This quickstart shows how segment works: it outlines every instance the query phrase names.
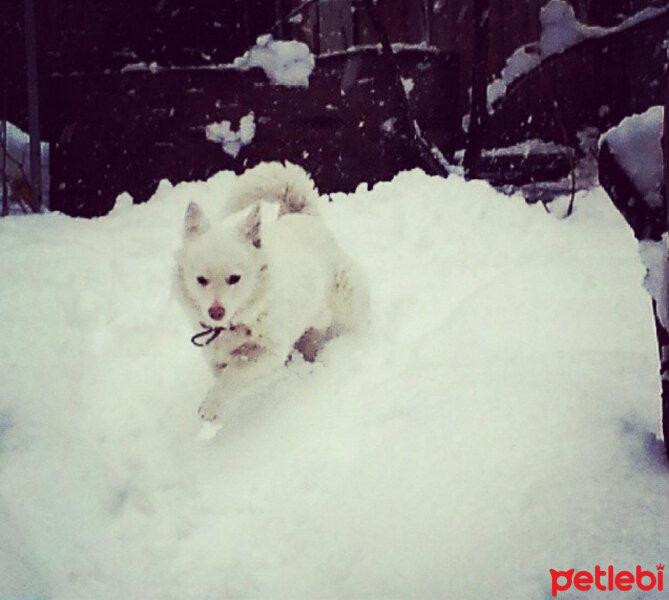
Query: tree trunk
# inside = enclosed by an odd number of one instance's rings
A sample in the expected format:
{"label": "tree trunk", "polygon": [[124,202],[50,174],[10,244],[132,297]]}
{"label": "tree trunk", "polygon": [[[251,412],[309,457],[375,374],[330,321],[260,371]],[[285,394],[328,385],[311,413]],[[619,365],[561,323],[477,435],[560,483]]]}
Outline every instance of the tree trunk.
{"label": "tree trunk", "polygon": [[24,0],[25,16],[25,40],[29,122],[30,152],[31,208],[36,212],[40,210],[42,197],[41,174],[41,144],[39,120],[38,75],[37,69],[36,32],[34,0]]}
{"label": "tree trunk", "polygon": [[480,165],[482,146],[483,128],[487,113],[487,89],[488,67],[489,35],[490,0],[474,0],[473,10],[474,20],[474,59],[472,77],[472,86],[470,116],[468,133],[464,159],[463,163],[465,171],[465,175],[468,179],[476,177],[480,172]]}
{"label": "tree trunk", "polygon": [[416,119],[402,80],[402,74],[388,35],[376,6],[372,0],[365,0],[365,8],[382,48],[382,54],[396,91],[399,105],[406,127],[410,142],[421,158],[425,169],[429,174],[447,176],[448,173],[435,154],[435,150],[429,142],[424,138]]}
{"label": "tree trunk", "polygon": [[[669,337],[667,333],[657,321],[656,314],[656,325],[658,344],[660,350],[662,396],[662,426],[666,452],[669,459]],[[668,41],[665,41],[665,49],[667,53],[665,57],[665,104],[662,142],[663,158],[663,190],[666,228],[668,233],[667,239],[669,240],[669,48]],[[669,296],[667,285],[669,281],[669,248],[665,248],[664,278],[665,286],[664,293]],[[665,313],[665,323],[669,323],[669,315]],[[665,306],[669,309],[669,301],[665,301]]]}

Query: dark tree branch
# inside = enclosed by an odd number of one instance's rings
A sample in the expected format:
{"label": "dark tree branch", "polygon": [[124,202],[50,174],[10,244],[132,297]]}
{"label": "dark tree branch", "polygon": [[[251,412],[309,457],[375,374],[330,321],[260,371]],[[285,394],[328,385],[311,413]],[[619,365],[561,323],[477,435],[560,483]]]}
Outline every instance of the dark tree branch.
{"label": "dark tree branch", "polygon": [[560,130],[564,146],[567,150],[567,157],[570,167],[570,178],[571,182],[570,201],[564,216],[565,219],[572,215],[575,203],[576,185],[576,169],[575,152],[572,147],[567,128],[561,112],[560,107],[552,87],[549,84],[544,71],[540,71],[541,80],[544,92],[550,100],[554,115],[555,122]]}
{"label": "dark tree branch", "polygon": [[470,114],[467,142],[463,162],[465,176],[469,179],[479,175],[483,142],[484,121],[487,116],[487,88],[488,66],[490,0],[474,0],[474,62],[472,76],[472,88]]}
{"label": "dark tree branch", "polygon": [[555,117],[562,134],[564,146],[567,150],[567,156],[570,166],[571,190],[571,195],[569,204],[566,212],[564,218],[571,216],[574,207],[576,188],[576,166],[575,162],[574,151],[569,142],[567,129],[561,114],[557,100],[553,96],[552,103],[554,109]]}
{"label": "dark tree branch", "polygon": [[425,167],[429,174],[447,176],[448,172],[442,162],[437,158],[440,154],[439,150],[428,142],[423,136],[416,119],[402,81],[401,71],[393,50],[386,30],[381,20],[376,6],[372,0],[365,0],[365,7],[374,29],[381,43],[383,55],[387,66],[392,75],[394,85],[404,120],[407,126],[411,142],[423,160]]}
{"label": "dark tree branch", "polygon": [[24,0],[25,14],[25,25],[24,29],[25,35],[27,83],[28,95],[29,130],[30,140],[30,176],[33,202],[37,209],[41,206],[42,195],[41,182],[41,150],[39,116],[38,81],[37,60],[35,11],[34,0]]}

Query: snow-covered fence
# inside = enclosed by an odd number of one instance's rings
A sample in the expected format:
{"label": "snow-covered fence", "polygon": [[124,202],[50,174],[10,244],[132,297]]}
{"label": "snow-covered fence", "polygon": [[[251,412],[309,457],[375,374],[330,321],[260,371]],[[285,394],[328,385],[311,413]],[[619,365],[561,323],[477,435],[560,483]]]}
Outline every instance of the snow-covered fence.
{"label": "snow-covered fence", "polygon": [[[365,48],[318,58],[307,88],[273,85],[263,71],[255,68],[243,73],[234,68],[212,69],[164,69],[147,67],[128,72],[56,78],[51,101],[60,129],[54,133],[57,141],[52,151],[52,207],[70,214],[94,216],[109,211],[120,192],[129,191],[137,201],[147,200],[163,177],[175,181],[201,179],[223,169],[241,170],[262,160],[290,160],[309,169],[321,190],[353,190],[361,181],[372,182],[390,178],[400,170],[421,165],[421,159],[412,147],[398,107],[393,83],[376,48]],[[458,145],[459,128],[457,82],[457,62],[451,55],[428,49],[404,49],[396,53],[403,75],[414,84],[409,94],[423,130],[443,151],[454,150]]]}
{"label": "snow-covered fence", "polygon": [[663,77],[664,55],[662,44],[669,35],[669,9],[650,18],[625,28],[613,29],[611,33],[587,37],[560,53],[552,54],[538,66],[509,85],[504,96],[496,103],[486,128],[486,146],[491,147],[512,144],[531,138],[540,138],[564,143],[566,131],[569,143],[576,144],[577,133],[590,125],[605,130],[618,122],[627,115],[644,111],[651,105],[663,102]]}

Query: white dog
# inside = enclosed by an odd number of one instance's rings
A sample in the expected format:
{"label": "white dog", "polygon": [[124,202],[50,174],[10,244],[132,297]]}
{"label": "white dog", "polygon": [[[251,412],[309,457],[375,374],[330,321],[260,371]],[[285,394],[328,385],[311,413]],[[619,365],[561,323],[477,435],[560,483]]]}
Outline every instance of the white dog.
{"label": "white dog", "polygon": [[218,380],[199,409],[200,416],[209,422],[216,419],[221,401],[238,398],[272,373],[284,367],[295,348],[309,361],[313,361],[323,343],[334,336],[363,326],[367,320],[367,290],[359,274],[319,217],[317,205],[319,198],[312,181],[303,169],[293,164],[262,163],[241,175],[234,184],[228,209],[222,219],[211,223],[194,202],[186,210],[183,247],[177,254],[176,283],[184,306],[201,333],[193,337],[193,342],[203,346]]}

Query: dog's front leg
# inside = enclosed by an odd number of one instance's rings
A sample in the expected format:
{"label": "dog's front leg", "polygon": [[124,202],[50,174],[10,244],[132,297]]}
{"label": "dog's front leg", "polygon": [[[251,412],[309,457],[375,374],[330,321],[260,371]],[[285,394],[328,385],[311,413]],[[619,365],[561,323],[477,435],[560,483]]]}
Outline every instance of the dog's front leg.
{"label": "dog's front leg", "polygon": [[265,385],[273,374],[284,368],[284,359],[279,359],[279,354],[267,353],[253,361],[229,365],[221,372],[217,380],[198,409],[198,413],[203,420],[210,421],[215,421],[219,415],[222,405],[242,400],[244,396]]}
{"label": "dog's front leg", "polygon": [[221,400],[223,396],[222,389],[224,387],[221,383],[220,377],[212,388],[211,388],[206,397],[199,407],[198,413],[201,418],[206,421],[212,421],[216,420],[221,403]]}

